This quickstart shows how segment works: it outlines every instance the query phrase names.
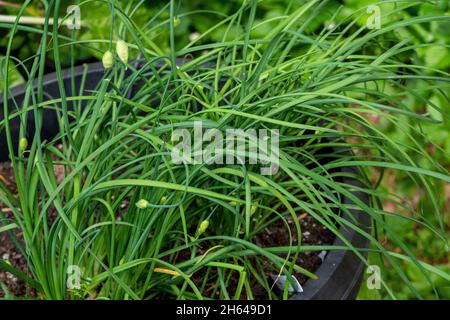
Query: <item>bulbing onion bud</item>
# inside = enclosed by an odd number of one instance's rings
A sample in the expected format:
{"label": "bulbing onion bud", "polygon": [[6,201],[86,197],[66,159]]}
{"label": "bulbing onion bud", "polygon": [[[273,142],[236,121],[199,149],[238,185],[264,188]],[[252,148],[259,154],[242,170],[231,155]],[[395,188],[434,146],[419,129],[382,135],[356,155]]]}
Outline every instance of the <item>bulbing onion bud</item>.
{"label": "bulbing onion bud", "polygon": [[19,144],[19,149],[20,153],[22,153],[26,150],[28,146],[28,142],[27,138],[24,137],[20,139]]}
{"label": "bulbing onion bud", "polygon": [[143,199],[139,200],[136,204],[136,206],[140,209],[144,209],[148,207],[149,203],[147,200]]}
{"label": "bulbing onion bud", "polygon": [[103,67],[106,69],[108,69],[112,67],[114,63],[114,60],[112,52],[108,50],[108,51],[105,52],[102,58]]}
{"label": "bulbing onion bud", "polygon": [[116,50],[117,54],[121,61],[125,64],[127,64],[128,60],[128,46],[126,42],[122,40],[118,40],[116,46]]}

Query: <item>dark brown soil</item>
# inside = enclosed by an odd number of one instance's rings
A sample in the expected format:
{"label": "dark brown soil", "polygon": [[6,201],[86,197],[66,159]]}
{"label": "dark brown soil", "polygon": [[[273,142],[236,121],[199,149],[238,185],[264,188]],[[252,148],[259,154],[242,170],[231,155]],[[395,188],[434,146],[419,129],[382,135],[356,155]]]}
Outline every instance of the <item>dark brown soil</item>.
{"label": "dark brown soil", "polygon": [[[298,216],[301,229],[301,245],[331,245],[335,238],[334,234],[308,214],[304,213]],[[269,247],[290,246],[290,236],[285,222],[278,220],[267,228],[256,236],[255,243],[261,247]],[[298,255],[297,261],[297,265],[313,273],[317,270],[322,263],[325,252],[315,251],[303,252]],[[298,244],[298,237],[293,219],[290,215],[285,220],[289,225],[291,233],[293,246]],[[256,284],[255,293],[257,299],[265,299],[267,294],[265,289]],[[300,273],[294,272],[293,274],[301,285],[304,285],[309,278]],[[267,276],[274,273],[270,266],[266,264],[265,271]]]}
{"label": "dark brown soil", "polygon": [[[303,213],[298,216],[302,233],[301,240],[302,245],[331,245],[334,241],[335,235],[309,215]],[[253,239],[254,243],[261,247],[273,247],[288,246],[291,244],[288,230],[285,222],[278,220],[260,233]],[[314,251],[309,252],[303,252],[298,255],[296,262],[297,265],[313,273],[319,268],[322,263],[325,256],[326,252]],[[266,300],[270,298],[265,288],[259,284],[255,278],[251,277],[250,282],[254,299],[259,300]],[[279,270],[275,269],[268,259],[262,258],[263,263],[262,267],[265,278],[269,279],[269,284],[273,285],[273,281],[270,278],[271,275],[277,275]],[[227,289],[230,296],[234,296],[235,291],[239,280],[239,273],[233,272]],[[284,219],[288,224],[291,232],[293,245],[298,244],[296,229],[292,217],[288,217]],[[202,283],[205,275],[204,271],[200,270],[193,275],[192,279],[198,286]],[[189,260],[190,256],[189,250],[180,252],[176,260],[178,262]],[[301,285],[305,284],[309,278],[300,273],[294,272],[293,274]],[[209,295],[211,290],[214,290],[215,285],[209,286],[207,284],[204,294]],[[243,300],[247,299],[245,291],[243,289],[240,299]],[[211,279],[215,277],[216,273],[213,269],[210,274]],[[200,247],[198,254],[204,253]],[[278,287],[272,286],[273,290],[277,291]]]}
{"label": "dark brown soil", "polygon": [[[0,235],[0,258],[8,262],[13,266],[26,273],[27,271],[27,265],[26,260],[13,241],[7,232],[2,232]],[[10,273],[0,269],[0,282],[4,283],[8,289],[9,293],[15,296],[31,296],[35,295],[34,291],[29,288],[25,283]],[[14,194],[17,192],[10,163],[0,163],[0,178],[2,183]],[[6,208],[4,204],[0,202],[0,208],[7,219],[12,219],[12,214],[9,208]],[[21,235],[18,231],[14,231],[17,238],[20,239]],[[0,297],[6,295],[0,287]],[[0,227],[4,225],[4,222],[0,221]]]}
{"label": "dark brown soil", "polygon": [[[318,222],[312,217],[306,214],[301,214],[299,218],[302,234],[301,241],[302,245],[329,245],[333,243],[335,236],[332,232]],[[273,224],[256,238],[256,244],[262,247],[288,246],[290,244],[289,239],[289,234],[283,221],[279,220]],[[320,252],[315,251],[313,252],[300,253],[297,261],[299,266],[301,266],[309,271],[315,271],[322,262],[322,260],[319,256]],[[293,239],[293,245],[297,245],[297,235],[294,224],[291,217],[287,218],[290,227]],[[298,280],[302,285],[306,282],[307,278],[299,275]]]}

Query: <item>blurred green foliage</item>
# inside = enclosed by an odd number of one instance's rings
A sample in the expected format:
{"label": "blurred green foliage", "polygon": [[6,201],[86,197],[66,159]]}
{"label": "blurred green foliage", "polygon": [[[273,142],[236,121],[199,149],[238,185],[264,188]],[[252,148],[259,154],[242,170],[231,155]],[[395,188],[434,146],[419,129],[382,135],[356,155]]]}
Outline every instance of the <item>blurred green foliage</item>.
{"label": "blurred green foliage", "polygon": [[[367,19],[370,15],[367,10],[367,5],[378,3],[382,17],[382,23],[386,24],[402,17],[431,15],[446,13],[449,9],[449,0],[434,1],[435,5],[426,2],[400,11],[400,7],[407,5],[408,1],[386,1],[387,3],[371,0],[330,0],[322,2],[320,14],[308,22],[305,32],[318,33],[328,25],[342,23],[346,25],[356,21],[355,29],[366,24]],[[243,32],[237,24],[227,32],[228,24],[216,26],[219,22],[237,11],[245,0],[211,1],[192,0],[178,2],[176,12],[179,18],[175,31],[177,48],[181,48],[197,36],[206,34],[199,43],[223,41],[225,33],[229,39]],[[84,60],[92,56],[100,58],[109,45],[106,40],[110,40],[112,23],[116,38],[118,30],[111,18],[111,5],[105,1],[97,1],[61,0],[60,17],[65,16],[67,7],[74,4],[80,4],[81,18],[85,26],[73,35],[78,40],[100,40],[104,42],[90,42],[92,49],[87,52],[83,50],[77,53],[77,60]],[[425,66],[442,69],[450,67],[450,57],[447,46],[450,35],[450,21],[440,21],[395,31],[393,34],[397,40],[411,39],[414,43],[430,45],[417,49],[417,57]],[[169,50],[169,13],[167,0],[145,1],[131,0],[116,0],[118,11],[128,14],[133,22],[139,25],[146,25],[150,38],[164,50]],[[277,26],[279,17],[290,13],[308,0],[264,0],[259,2],[253,32],[254,37],[262,36]],[[13,55],[23,60],[33,55],[37,47],[39,35],[21,31],[14,41]],[[44,8],[41,1],[32,1],[32,5],[27,8],[25,15],[37,17],[44,17]],[[10,0],[14,7],[0,5],[0,14],[16,15],[22,1]],[[0,54],[5,50],[8,30],[0,29]],[[67,36],[71,36],[71,31],[65,28],[60,28],[59,32]],[[154,28],[165,23],[166,28]]]}

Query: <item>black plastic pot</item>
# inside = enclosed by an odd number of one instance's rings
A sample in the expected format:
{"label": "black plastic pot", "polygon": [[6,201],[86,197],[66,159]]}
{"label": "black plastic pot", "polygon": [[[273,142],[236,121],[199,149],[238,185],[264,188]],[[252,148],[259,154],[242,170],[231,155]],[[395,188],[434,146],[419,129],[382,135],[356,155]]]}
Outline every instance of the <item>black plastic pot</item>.
{"label": "black plastic pot", "polygon": [[[319,279],[315,280],[310,279],[303,287],[304,292],[296,295],[290,298],[296,300],[351,300],[355,299],[360,288],[364,273],[365,265],[351,250],[331,250],[326,256],[322,264],[315,273]],[[338,230],[355,248],[367,248],[369,245],[369,240],[353,230],[353,229],[342,227]],[[358,210],[349,210],[352,215],[358,222],[358,227],[370,233],[371,227],[371,220],[369,215],[362,211]],[[354,191],[353,194],[360,200],[368,205],[369,201],[367,194]],[[350,185],[357,186],[361,186],[361,183],[355,179],[349,178],[344,178],[344,183]],[[349,173],[358,174],[357,168],[353,167],[348,167],[341,170]],[[337,238],[332,245],[343,246],[343,242]],[[343,202],[348,205],[354,203],[349,199],[344,197]],[[344,218],[349,218],[344,215]]]}
{"label": "black plastic pot", "polygon": [[[85,66],[88,69],[83,94],[88,95],[90,91],[94,90],[103,76],[104,70],[101,63],[93,63],[74,68],[75,92],[78,93],[80,89],[80,85],[83,75]],[[42,139],[52,139],[59,131],[56,111],[47,108],[43,111],[44,125],[41,132]],[[48,100],[52,98],[60,98],[60,93],[56,73],[51,73],[43,76],[43,84],[44,100]],[[8,103],[8,107],[11,113],[21,107],[25,94],[25,85],[21,85],[10,89]],[[16,117],[10,121],[14,149],[16,152],[19,138],[20,119]],[[3,129],[0,129],[0,161],[6,161],[9,159],[5,133]],[[62,71],[62,75],[64,82],[64,86],[66,89],[66,96],[72,96],[71,83],[71,73],[69,68]],[[27,125],[27,136],[33,136],[35,131],[35,125],[33,113],[29,111]],[[0,95],[0,101],[1,105],[0,112],[0,120],[4,120],[3,95]],[[34,81],[34,89],[38,86],[37,81]]]}
{"label": "black plastic pot", "polygon": [[[308,280],[303,287],[304,292],[292,296],[291,300],[344,300],[355,299],[360,287],[365,267],[364,263],[352,252],[348,250],[332,250],[327,253],[322,264],[315,273],[319,278],[315,280]],[[100,63],[93,63],[83,66],[76,67],[74,73],[76,88],[75,92],[79,93],[79,83],[82,78],[85,66],[88,70],[83,94],[87,95],[96,88],[105,71]],[[43,112],[44,126],[41,134],[43,139],[49,139],[55,136],[59,130],[56,111],[47,109]],[[370,241],[351,229],[341,227],[340,231],[355,248],[367,248]],[[44,76],[43,89],[47,97],[60,98],[59,89],[55,72]],[[24,97],[24,86],[18,86],[10,90],[8,106],[12,110],[21,104]],[[354,210],[350,212],[363,230],[370,231],[371,227],[370,217],[364,212]],[[0,129],[0,161],[5,161],[9,159],[6,141],[5,133]],[[71,85],[70,70],[66,69],[62,73],[67,96],[71,95]],[[10,121],[12,130],[14,146],[17,150],[18,139],[19,119]],[[32,136],[35,132],[34,125],[34,117],[30,115],[27,125],[28,136]],[[349,185],[360,186],[360,181],[345,177],[343,182]],[[360,192],[353,192],[360,200],[367,204],[369,203],[367,195]],[[3,110],[3,96],[0,96],[0,121],[4,119]],[[357,168],[349,167],[341,170],[357,174]],[[333,245],[340,246],[344,245],[338,238]],[[352,204],[348,198],[342,200],[346,204]],[[332,152],[342,152],[342,150],[332,150]]]}

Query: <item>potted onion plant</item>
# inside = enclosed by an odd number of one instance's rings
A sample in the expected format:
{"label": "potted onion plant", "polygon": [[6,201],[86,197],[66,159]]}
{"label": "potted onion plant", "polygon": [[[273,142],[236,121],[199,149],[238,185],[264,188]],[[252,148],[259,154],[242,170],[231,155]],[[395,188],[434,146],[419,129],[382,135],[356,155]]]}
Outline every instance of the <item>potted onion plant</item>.
{"label": "potted onion plant", "polygon": [[[368,261],[367,252],[379,253],[398,273],[412,291],[416,291],[397,262],[404,259],[415,265],[427,276],[430,271],[445,279],[449,277],[416,258],[384,217],[397,214],[383,210],[382,202],[397,200],[377,188],[385,170],[400,171],[434,198],[431,187],[434,179],[450,182],[450,177],[418,143],[413,150],[387,137],[368,116],[372,115],[393,123],[406,116],[419,124],[408,128],[411,139],[420,134],[420,123],[438,121],[407,109],[400,99],[390,98],[388,88],[401,89],[426,101],[422,93],[411,93],[403,84],[408,77],[430,81],[430,91],[448,87],[448,75],[442,72],[432,76],[421,68],[403,63],[404,55],[416,48],[405,42],[382,47],[377,40],[396,29],[446,18],[437,16],[396,21],[379,29],[356,28],[350,20],[329,27],[317,35],[305,33],[305,28],[320,11],[317,1],[308,1],[286,17],[278,17],[278,26],[262,37],[255,37],[257,2],[246,2],[238,12],[219,23],[229,25],[221,43],[202,43],[202,35],[180,49],[173,38],[179,19],[173,1],[167,6],[168,18],[156,26],[133,24],[132,17],[139,7],[121,8],[117,2],[111,1],[111,37],[105,41],[83,41],[59,35],[57,28],[50,28],[48,18],[57,17],[59,0],[47,8],[41,40],[24,85],[10,89],[4,81],[0,128],[1,160],[11,162],[7,167],[14,183],[1,180],[0,197],[2,208],[0,234],[8,235],[16,253],[24,259],[23,266],[0,255],[0,267],[25,285],[20,295],[49,299],[355,299]],[[97,43],[107,43],[102,62],[64,69],[60,65],[60,47],[70,46],[74,55],[78,47],[98,48]],[[157,27],[169,29],[170,50],[164,53],[151,38]],[[12,67],[25,68],[8,51],[2,60],[2,76],[7,80]],[[380,231],[403,251],[391,252],[377,236]],[[54,60],[56,72],[44,75],[45,61],[50,54]],[[431,170],[411,158],[410,151],[429,162]],[[10,25],[10,43],[21,27],[17,21]],[[438,226],[421,222],[437,234],[442,233]],[[2,285],[5,295],[14,296],[10,286]],[[380,285],[390,289],[381,277]],[[243,31],[232,36],[237,27]]]}

